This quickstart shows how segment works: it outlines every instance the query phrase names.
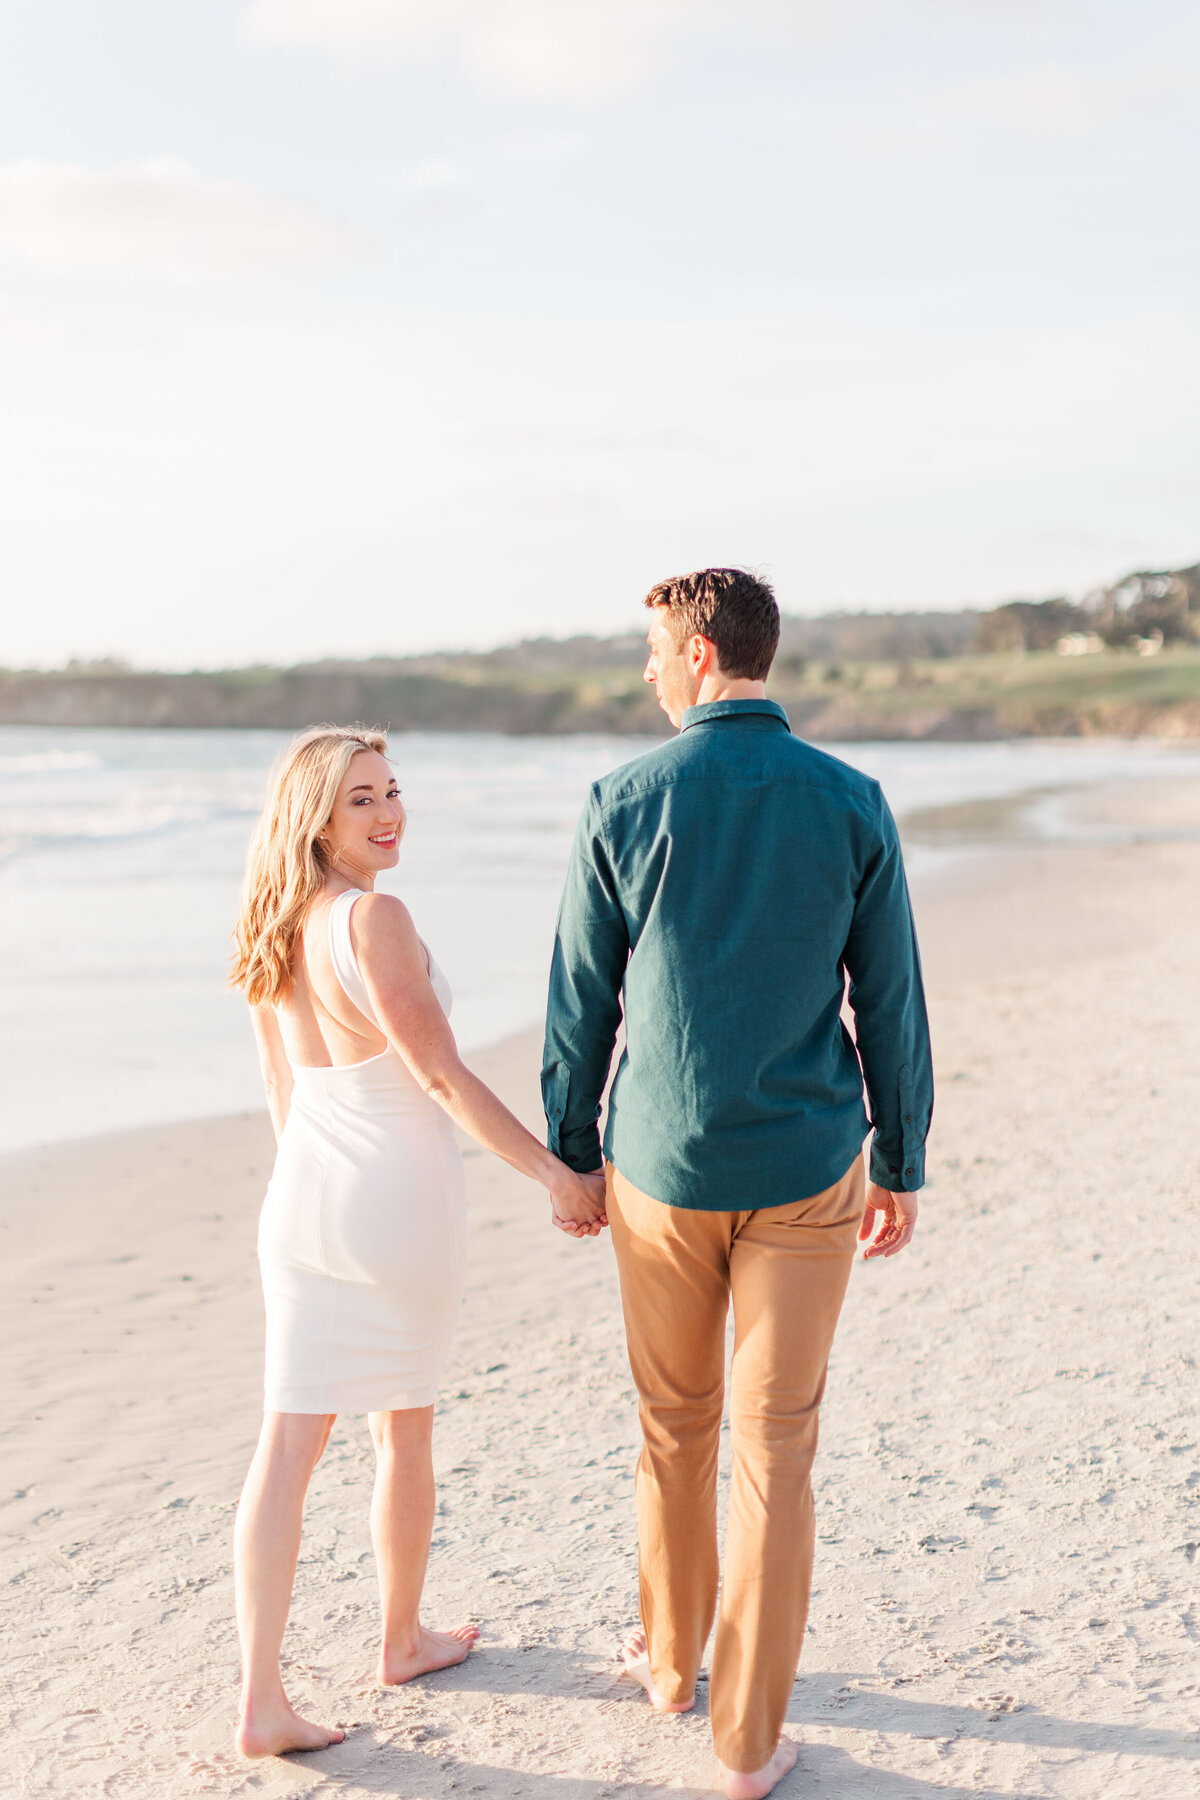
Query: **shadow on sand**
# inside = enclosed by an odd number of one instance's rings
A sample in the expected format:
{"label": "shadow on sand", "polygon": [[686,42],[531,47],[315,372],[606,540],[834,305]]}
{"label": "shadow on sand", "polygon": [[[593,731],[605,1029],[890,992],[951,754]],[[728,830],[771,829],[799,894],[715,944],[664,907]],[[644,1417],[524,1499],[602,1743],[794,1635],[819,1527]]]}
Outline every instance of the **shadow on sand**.
{"label": "shadow on sand", "polygon": [[[1190,1764],[1200,1761],[1200,1735],[1128,1725],[1103,1725],[1047,1714],[1028,1704],[998,1715],[980,1708],[911,1699],[892,1691],[874,1691],[871,1675],[832,1673],[806,1677],[798,1686],[788,1716],[792,1734],[802,1744],[798,1769],[779,1786],[780,1800],[833,1800],[1039,1800],[1044,1792],[940,1782],[866,1765],[841,1746],[804,1743],[805,1726],[942,1742],[973,1739],[983,1743],[1103,1756],[1156,1757]],[[620,1775],[602,1779],[528,1771],[496,1764],[462,1761],[431,1744],[427,1750],[393,1742],[385,1715],[328,1751],[294,1760],[293,1766],[319,1776],[322,1789],[423,1797],[432,1800],[482,1793],[497,1800],[607,1800],[618,1795],[643,1800],[669,1791],[664,1783],[639,1779],[628,1757]],[[617,1666],[589,1664],[575,1655],[545,1647],[487,1650],[429,1680],[448,1690],[503,1696],[526,1694],[532,1697],[642,1703],[631,1685],[618,1680]],[[699,1800],[712,1794],[712,1787],[670,1784],[673,1800]],[[681,1747],[681,1762],[695,1763],[695,1743]],[[703,1716],[707,1691],[702,1685],[696,1716]],[[1162,1793],[1170,1792],[1169,1771],[1163,1770]]]}
{"label": "shadow on sand", "polygon": [[788,1712],[789,1724],[799,1727],[809,1724],[942,1740],[976,1738],[987,1742],[1079,1751],[1091,1754],[1172,1758],[1186,1762],[1200,1762],[1200,1734],[1125,1724],[1106,1725],[1044,1713],[1033,1704],[1022,1704],[1010,1712],[993,1713],[984,1708],[910,1699],[892,1690],[880,1692],[871,1688],[872,1676],[830,1673],[805,1677],[798,1685]]}

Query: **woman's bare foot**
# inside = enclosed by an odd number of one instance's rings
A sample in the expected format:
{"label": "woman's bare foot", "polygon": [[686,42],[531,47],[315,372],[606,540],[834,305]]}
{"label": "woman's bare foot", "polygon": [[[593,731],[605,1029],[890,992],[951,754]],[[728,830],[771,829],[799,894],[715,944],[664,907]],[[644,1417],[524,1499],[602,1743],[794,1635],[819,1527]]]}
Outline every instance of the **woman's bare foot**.
{"label": "woman's bare foot", "polygon": [[245,1703],[235,1738],[235,1747],[243,1757],[258,1758],[291,1752],[321,1750],[344,1740],[346,1734],[342,1728],[321,1726],[298,1715],[281,1692],[276,1700],[255,1706]]}
{"label": "woman's bare foot", "polygon": [[763,1768],[752,1772],[743,1772],[731,1770],[722,1765],[722,1788],[727,1800],[762,1800],[795,1765],[798,1758],[798,1746],[790,1739],[782,1736],[772,1757]]}
{"label": "woman's bare foot", "polygon": [[694,1698],[681,1702],[669,1702],[659,1693],[654,1684],[649,1661],[645,1631],[639,1626],[630,1632],[622,1647],[622,1659],[626,1673],[638,1682],[644,1688],[653,1707],[663,1713],[682,1713],[694,1709]]}
{"label": "woman's bare foot", "polygon": [[419,1626],[416,1644],[402,1650],[385,1647],[381,1655],[377,1677],[381,1685],[400,1685],[423,1674],[453,1666],[465,1660],[479,1638],[479,1629],[472,1625],[467,1625],[449,1633],[438,1633]]}

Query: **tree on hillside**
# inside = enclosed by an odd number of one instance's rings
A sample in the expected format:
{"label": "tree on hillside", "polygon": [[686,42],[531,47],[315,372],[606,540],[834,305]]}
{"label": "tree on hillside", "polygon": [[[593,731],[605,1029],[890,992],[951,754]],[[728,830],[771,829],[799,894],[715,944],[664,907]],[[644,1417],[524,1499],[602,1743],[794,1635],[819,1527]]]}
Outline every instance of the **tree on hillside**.
{"label": "tree on hillside", "polygon": [[1052,648],[1060,638],[1072,632],[1093,629],[1089,615],[1083,607],[1064,598],[1053,598],[1041,602],[1021,601],[1008,602],[982,615],[978,621],[976,647],[984,652],[1010,652]]}
{"label": "tree on hillside", "polygon": [[974,647],[987,652],[1051,649],[1061,637],[1077,632],[1096,633],[1107,645],[1122,647],[1160,632],[1164,642],[1188,642],[1200,640],[1200,564],[1177,571],[1136,571],[1110,587],[1095,590],[1078,603],[1059,597],[1038,602],[1011,601],[979,616]]}
{"label": "tree on hillside", "polygon": [[1177,571],[1141,571],[1131,574],[1111,588],[1099,590],[1085,602],[1092,612],[1092,627],[1112,646],[1122,646],[1158,633],[1165,642],[1187,642],[1196,640],[1200,623],[1200,565]]}

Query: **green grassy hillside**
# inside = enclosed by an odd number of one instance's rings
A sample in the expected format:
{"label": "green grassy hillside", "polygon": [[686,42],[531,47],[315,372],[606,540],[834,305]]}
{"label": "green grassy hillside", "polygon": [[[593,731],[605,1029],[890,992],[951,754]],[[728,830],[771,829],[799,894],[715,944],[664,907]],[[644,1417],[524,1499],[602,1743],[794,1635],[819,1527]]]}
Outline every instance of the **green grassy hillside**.
{"label": "green grassy hillside", "polygon": [[938,736],[1143,734],[1200,736],[1200,646],[1167,647],[1149,658],[1121,649],[1074,657],[1046,651],[979,654],[899,663],[815,664],[793,678],[783,669],[771,688],[815,736],[856,736],[869,721],[871,736]]}
{"label": "green grassy hillside", "polygon": [[[643,648],[638,639],[587,640],[587,652],[573,660],[569,644],[523,663],[516,650],[485,656],[430,658],[170,674],[97,666],[54,672],[0,672],[0,723],[73,726],[298,727],[322,719],[371,721],[395,730],[487,730],[518,734],[579,732],[656,733],[669,729],[641,676]],[[965,740],[1020,735],[1139,735],[1200,737],[1200,644],[1167,647],[1152,657],[1121,649],[1068,658],[1051,650],[944,655],[899,660],[811,660],[785,650],[770,679],[769,693],[787,707],[796,731],[818,740],[938,738]]]}

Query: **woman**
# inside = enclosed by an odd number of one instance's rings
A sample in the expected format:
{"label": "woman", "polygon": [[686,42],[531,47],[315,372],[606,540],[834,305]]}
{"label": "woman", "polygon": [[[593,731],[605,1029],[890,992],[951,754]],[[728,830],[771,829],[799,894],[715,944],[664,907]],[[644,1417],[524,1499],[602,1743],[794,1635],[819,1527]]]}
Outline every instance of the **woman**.
{"label": "woman", "polygon": [[259,1249],[267,1316],[265,1420],[239,1506],[235,1534],[235,1589],[244,1674],[237,1748],[249,1757],[325,1747],[345,1734],[299,1717],[285,1695],[278,1661],[297,1564],[305,1490],[339,1411],[367,1413],[378,1461],[370,1518],[383,1607],[379,1681],[393,1685],[466,1658],[478,1635],[473,1626],[438,1634],[420,1624],[419,1607],[435,1509],[431,1441],[435,1394],[463,1290],[466,1250],[463,1174],[452,1121],[550,1192],[554,1223],[575,1235],[595,1235],[605,1222],[602,1177],[579,1177],[547,1151],[461,1062],[447,1020],[449,989],[400,900],[373,892],[377,875],[397,864],[405,814],[381,733],[321,726],[298,738],[281,759],[250,850],[231,977],[250,1003],[278,1154],[260,1220]]}

